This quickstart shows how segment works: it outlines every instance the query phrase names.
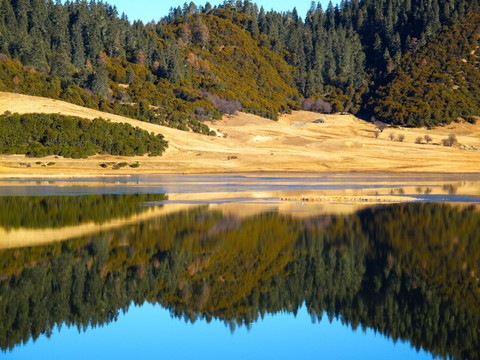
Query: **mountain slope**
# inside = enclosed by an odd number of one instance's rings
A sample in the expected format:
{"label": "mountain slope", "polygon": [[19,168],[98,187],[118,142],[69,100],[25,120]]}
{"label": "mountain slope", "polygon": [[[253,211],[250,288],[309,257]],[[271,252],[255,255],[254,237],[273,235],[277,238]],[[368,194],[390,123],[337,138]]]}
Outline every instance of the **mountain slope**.
{"label": "mountain slope", "polygon": [[375,101],[375,111],[377,119],[397,125],[418,126],[418,125],[431,127],[442,124],[447,124],[461,117],[469,121],[474,121],[473,116],[480,116],[480,12],[466,17],[462,23],[443,28],[436,38],[431,41],[423,48],[412,54],[407,55],[393,74],[391,82],[386,86],[378,90]]}
{"label": "mountain slope", "polygon": [[[304,21],[294,10],[283,13],[268,11],[247,0],[225,3],[216,7],[191,3],[172,9],[168,15],[157,22],[130,21],[113,6],[99,1],[81,1],[61,2],[30,0],[1,0],[0,5],[0,90],[61,99],[80,105],[145,121],[211,135],[202,122],[211,119],[219,119],[223,113],[232,114],[240,108],[244,111],[274,119],[279,115],[298,108],[303,97],[307,98],[305,109],[311,109],[311,102],[329,102],[321,111],[362,113],[369,118],[376,103],[366,106],[365,101],[378,87],[388,81],[387,75],[398,65],[403,55],[416,52],[432,39],[442,26],[458,23],[466,14],[479,11],[480,0],[347,0],[323,10],[320,4],[313,4]],[[428,122],[413,116],[398,122],[418,126]],[[440,116],[451,118],[454,114],[440,112],[434,116],[434,124]],[[419,94],[419,101],[430,102],[430,94]],[[461,105],[471,106],[468,101]]]}

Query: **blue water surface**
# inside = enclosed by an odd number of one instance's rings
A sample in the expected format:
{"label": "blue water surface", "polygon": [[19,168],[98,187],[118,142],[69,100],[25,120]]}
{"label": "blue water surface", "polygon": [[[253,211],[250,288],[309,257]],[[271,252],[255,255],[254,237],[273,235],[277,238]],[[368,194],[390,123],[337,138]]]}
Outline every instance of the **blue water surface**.
{"label": "blue water surface", "polygon": [[290,313],[267,315],[248,329],[244,326],[237,328],[233,331],[221,321],[214,320],[208,323],[202,319],[192,324],[170,316],[168,310],[147,303],[140,307],[131,306],[126,314],[121,314],[116,322],[101,327],[79,332],[76,327],[55,329],[50,339],[42,335],[35,343],[31,340],[25,345],[16,347],[13,351],[1,354],[4,359],[137,359],[145,358],[164,359],[432,359],[432,355],[425,352],[412,349],[409,343],[395,342],[369,329],[365,333],[360,326],[356,331],[335,318],[331,324],[326,316],[318,323],[313,323],[305,307],[300,310],[296,317]]}

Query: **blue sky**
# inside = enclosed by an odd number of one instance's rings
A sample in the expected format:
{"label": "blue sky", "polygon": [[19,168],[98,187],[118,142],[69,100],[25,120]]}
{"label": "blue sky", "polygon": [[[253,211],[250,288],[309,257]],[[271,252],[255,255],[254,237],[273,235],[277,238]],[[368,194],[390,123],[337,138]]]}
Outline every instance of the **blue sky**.
{"label": "blue sky", "polygon": [[[106,2],[117,7],[120,14],[125,13],[130,21],[139,19],[145,22],[153,20],[157,21],[162,17],[168,14],[170,8],[180,6],[182,7],[185,2],[189,3],[191,1],[179,0],[162,1],[146,0],[106,0]],[[267,10],[273,9],[279,11],[285,11],[292,10],[295,6],[299,14],[303,19],[311,5],[311,1],[307,0],[296,1],[274,0],[259,0],[254,2],[259,6],[263,6]],[[217,5],[223,3],[223,0],[210,0],[209,2],[213,5]],[[328,4],[328,0],[321,0],[320,2],[325,10]],[[204,5],[208,0],[203,0],[201,1],[194,1],[195,4],[200,5]],[[338,1],[336,0],[331,0],[335,5]]]}

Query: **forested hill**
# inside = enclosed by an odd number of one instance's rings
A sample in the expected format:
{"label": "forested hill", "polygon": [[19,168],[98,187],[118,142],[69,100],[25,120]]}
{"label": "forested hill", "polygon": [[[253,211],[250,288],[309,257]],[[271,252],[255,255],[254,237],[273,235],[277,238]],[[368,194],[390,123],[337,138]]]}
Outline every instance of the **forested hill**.
{"label": "forested hill", "polygon": [[[480,9],[479,0],[343,0],[336,8],[331,4],[325,9],[314,3],[303,20],[295,10],[283,13],[267,11],[248,1],[227,1],[215,9],[209,4],[198,6],[192,3],[171,10],[170,14],[156,22],[145,24],[140,21],[131,22],[108,3],[90,1],[59,2],[35,0],[0,0],[0,90],[47,96],[143,120],[208,134],[209,130],[200,121],[218,117],[223,113],[234,113],[237,109],[274,119],[280,114],[300,107],[323,112],[338,111],[361,112],[370,115],[379,109],[374,93],[389,82],[402,59],[422,50],[443,26],[454,26],[465,20],[465,16]],[[388,122],[398,122],[393,116],[382,115],[382,119]],[[413,118],[407,125],[422,125],[421,121]],[[477,115],[475,108],[469,108],[466,115]],[[434,118],[433,125],[444,121]]]}
{"label": "forested hill", "polygon": [[468,121],[476,121],[471,115],[480,115],[480,12],[468,16],[463,23],[443,28],[437,37],[420,50],[405,57],[401,64],[392,75],[392,81],[386,86],[379,89],[376,95],[375,106],[375,111],[379,119],[401,125],[407,125],[411,126],[420,125],[432,126],[443,123],[449,123],[461,117]]}

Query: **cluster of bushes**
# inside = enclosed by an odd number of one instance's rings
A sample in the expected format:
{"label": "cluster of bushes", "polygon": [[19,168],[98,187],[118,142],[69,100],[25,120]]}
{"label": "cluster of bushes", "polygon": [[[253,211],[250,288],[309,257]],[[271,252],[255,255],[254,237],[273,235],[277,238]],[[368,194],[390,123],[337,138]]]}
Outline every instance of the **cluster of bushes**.
{"label": "cluster of bushes", "polygon": [[317,98],[316,100],[310,97],[305,99],[302,102],[302,109],[308,111],[312,111],[321,113],[328,114],[332,113],[333,109],[331,104],[327,101],[321,98]]}
{"label": "cluster of bushes", "polygon": [[139,128],[134,128],[128,124],[111,123],[99,118],[92,121],[75,117],[52,114],[27,114],[23,115],[6,113],[0,117],[0,154],[25,154],[31,157],[41,157],[51,155],[57,155],[72,158],[85,158],[100,153],[115,155],[129,156],[149,154],[149,156],[160,156],[167,146],[167,144],[162,135],[155,135]]}
{"label": "cluster of bushes", "polygon": [[102,163],[101,162],[100,167],[105,168],[109,168],[107,167],[112,166],[112,169],[117,170],[124,167],[128,166],[131,168],[139,168],[140,166],[140,164],[137,160],[137,162],[130,164],[129,164],[126,162],[119,162],[121,163],[116,162],[112,162],[106,163],[108,162]]}

